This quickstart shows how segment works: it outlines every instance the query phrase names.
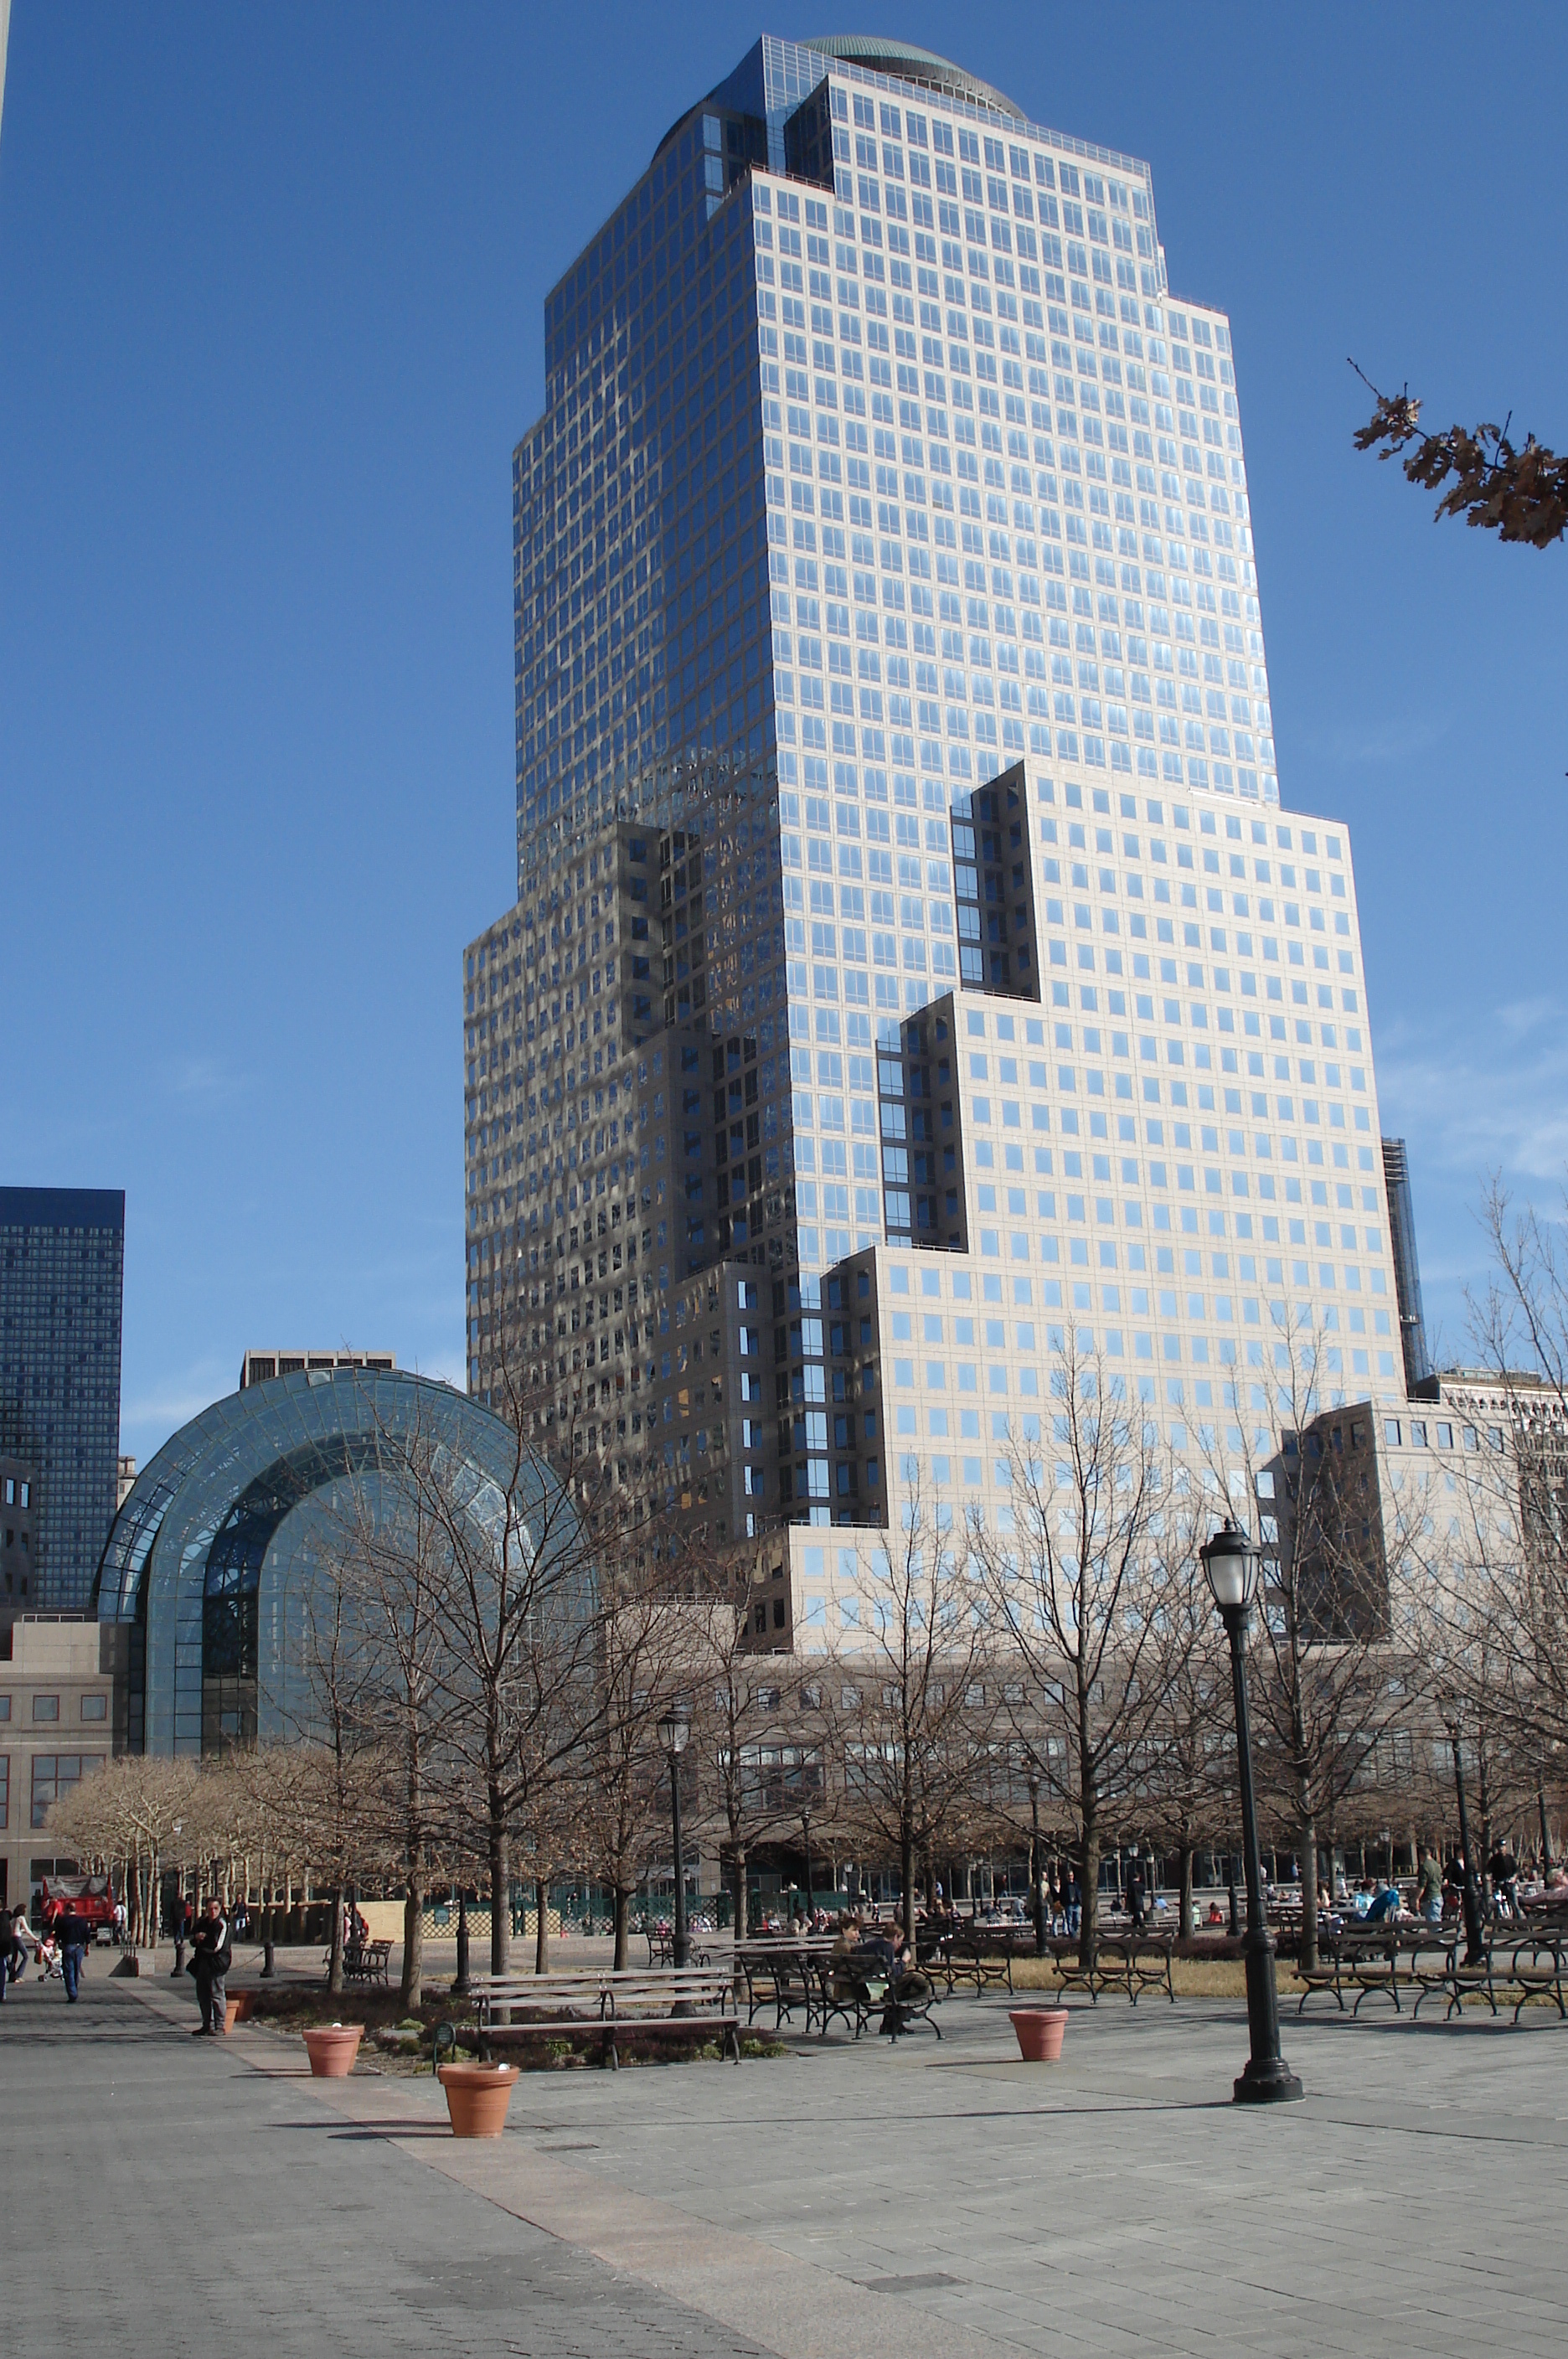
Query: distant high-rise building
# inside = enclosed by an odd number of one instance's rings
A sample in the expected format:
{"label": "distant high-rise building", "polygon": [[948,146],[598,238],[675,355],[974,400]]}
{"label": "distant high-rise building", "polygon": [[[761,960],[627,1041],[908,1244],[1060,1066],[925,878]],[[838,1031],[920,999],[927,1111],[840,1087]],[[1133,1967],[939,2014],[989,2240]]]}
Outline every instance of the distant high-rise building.
{"label": "distant high-rise building", "polygon": [[1433,1375],[1425,1330],[1419,1259],[1406,1141],[1384,1137],[1381,1142],[1406,1388],[1412,1395]]}
{"label": "distant high-rise building", "polygon": [[[545,409],[514,452],[517,901],[464,954],[469,1386],[491,1397],[503,1362],[656,1513],[710,1516],[733,1537],[779,1526],[895,1526],[912,1488],[1009,1530],[1005,1442],[1040,1437],[1064,1341],[1098,1362],[1174,1450],[1209,1466],[1269,1447],[1281,1418],[1399,1382],[1388,1217],[1350,846],[1344,827],[1280,809],[1232,332],[1223,313],[1170,292],[1149,165],[1032,122],[1012,100],[925,50],[861,38],[802,45],[768,37],[677,124],[545,300]],[[789,1539],[789,1594],[759,1600],[769,1644],[824,1633],[866,1567],[855,1538]]]}
{"label": "distant high-rise building", "polygon": [[35,1606],[47,1609],[83,1608],[116,1507],[119,1440],[125,1199],[120,1190],[0,1188],[0,1448],[29,1461],[37,1470]]}
{"label": "distant high-rise building", "polygon": [[376,1371],[392,1371],[397,1365],[394,1355],[359,1353],[345,1350],[319,1352],[247,1351],[243,1357],[239,1380],[239,1390],[285,1375],[313,1370],[367,1369]]}

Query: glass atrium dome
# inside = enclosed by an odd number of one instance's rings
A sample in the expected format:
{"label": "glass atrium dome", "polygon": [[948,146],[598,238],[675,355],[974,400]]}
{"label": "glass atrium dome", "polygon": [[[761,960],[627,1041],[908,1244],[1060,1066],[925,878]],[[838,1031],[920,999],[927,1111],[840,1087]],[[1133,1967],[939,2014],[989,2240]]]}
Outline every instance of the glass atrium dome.
{"label": "glass atrium dome", "polygon": [[[332,1579],[357,1515],[385,1524],[409,1497],[411,1473],[439,1484],[479,1539],[499,1531],[509,1510],[527,1536],[532,1518],[556,1549],[575,1527],[552,1470],[520,1447],[510,1426],[449,1386],[404,1372],[351,1369],[294,1373],[221,1399],[172,1436],[137,1477],[113,1525],[93,1590],[98,1619],[130,1625],[127,1714],[117,1739],[134,1753],[205,1755],[300,1734],[311,1721],[304,1643],[319,1583]],[[562,1575],[561,1610],[585,1618],[593,1603],[576,1548]]]}

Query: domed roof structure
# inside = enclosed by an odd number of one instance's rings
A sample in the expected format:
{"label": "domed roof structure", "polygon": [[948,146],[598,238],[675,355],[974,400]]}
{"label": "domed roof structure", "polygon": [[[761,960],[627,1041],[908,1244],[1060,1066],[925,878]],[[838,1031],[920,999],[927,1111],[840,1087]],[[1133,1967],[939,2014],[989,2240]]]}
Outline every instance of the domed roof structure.
{"label": "domed roof structure", "polygon": [[900,81],[947,92],[990,110],[1026,120],[1023,110],[1003,93],[943,58],[917,46],[876,36],[833,36],[806,39],[800,46]]}
{"label": "domed roof structure", "polygon": [[300,1734],[313,1709],[301,1636],[340,1577],[358,1517],[387,1532],[409,1513],[410,1495],[439,1487],[443,1510],[466,1526],[481,1548],[507,1528],[529,1547],[529,1526],[545,1535],[540,1553],[561,1556],[559,1609],[575,1622],[593,1611],[592,1576],[575,1537],[581,1527],[551,1468],[524,1449],[506,1421],[448,1385],[404,1371],[345,1369],[294,1373],[223,1397],[176,1432],[141,1472],[113,1524],[93,1589],[98,1620],[131,1625],[130,1690],[124,1740],[133,1753],[203,1754]]}

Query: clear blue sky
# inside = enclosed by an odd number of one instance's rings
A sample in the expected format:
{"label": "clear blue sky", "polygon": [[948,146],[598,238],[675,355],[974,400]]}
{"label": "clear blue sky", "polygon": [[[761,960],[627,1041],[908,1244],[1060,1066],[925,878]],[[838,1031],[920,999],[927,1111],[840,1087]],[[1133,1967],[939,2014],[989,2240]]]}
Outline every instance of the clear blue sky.
{"label": "clear blue sky", "polygon": [[[822,22],[727,7],[79,6],[16,0],[0,158],[0,841],[5,1067],[0,1179],[126,1188],[125,1444],[145,1457],[178,1421],[234,1385],[245,1346],[354,1343],[462,1379],[461,945],[509,902],[514,841],[508,453],[540,402],[542,293],[682,111],[726,71],[762,27],[811,34]],[[1568,79],[1568,13],[1431,6],[1404,21],[1363,7],[929,5],[843,11],[834,29],[886,29],[956,57],[1048,123],[1151,159],[1173,288],[1233,313],[1285,800],[1348,819],[1355,841],[1384,1121],[1410,1139],[1429,1311],[1453,1355],[1464,1349],[1464,1287],[1485,1275],[1473,1210],[1490,1168],[1555,1201],[1568,1149],[1562,899],[1568,858],[1568,549],[1538,556],[1428,518],[1429,502],[1349,446],[1366,403],[1344,360],[1423,392],[1432,416],[1514,417],[1559,445],[1568,434],[1568,212],[1560,123],[1533,102]]]}

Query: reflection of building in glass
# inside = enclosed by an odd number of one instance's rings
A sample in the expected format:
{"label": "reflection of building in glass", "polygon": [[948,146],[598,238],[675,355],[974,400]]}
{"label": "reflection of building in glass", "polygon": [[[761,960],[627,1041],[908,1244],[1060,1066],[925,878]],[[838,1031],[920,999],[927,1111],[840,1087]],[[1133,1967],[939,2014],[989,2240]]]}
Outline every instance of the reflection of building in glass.
{"label": "reflection of building in glass", "polygon": [[[497,1513],[509,1486],[516,1506],[516,1435],[488,1410],[444,1385],[405,1373],[362,1369],[295,1373],[227,1397],[176,1433],[142,1471],[114,1524],[97,1579],[98,1617],[129,1629],[123,1746],[136,1752],[213,1755],[231,1745],[297,1736],[312,1723],[308,1646],[312,1602],[348,1549],[359,1509],[389,1516],[408,1495],[409,1474],[440,1461],[443,1499],[458,1498],[470,1484],[476,1529]],[[524,1500],[557,1496],[553,1475],[529,1460],[522,1487]]]}
{"label": "reflection of building in glass", "polygon": [[0,1448],[30,1460],[36,1468],[34,1604],[60,1610],[83,1607],[115,1506],[119,1434],[125,1197],[118,1190],[0,1188]]}
{"label": "reflection of building in glass", "polygon": [[35,1597],[37,1469],[30,1461],[0,1455],[0,1607],[27,1608]]}
{"label": "reflection of building in glass", "polygon": [[[880,1546],[862,1527],[898,1526],[915,1477],[949,1516],[1008,1530],[1007,1448],[1049,1438],[1051,1387],[1068,1343],[1180,1458],[1239,1483],[1288,1422],[1401,1383],[1388,1220],[1350,847],[1343,827],[1281,809],[1231,330],[1222,312],[1171,296],[1148,164],[1039,125],[961,69],[896,43],[765,39],[675,126],[546,299],[544,408],[514,452],[517,903],[464,956],[469,1386],[484,1397],[506,1357],[537,1390],[545,1424],[603,1456],[643,1507],[763,1537],[782,1522],[835,1527],[769,1541],[767,1643],[832,1634]],[[871,1349],[838,1318],[864,1283],[877,1316]]]}
{"label": "reflection of building in glass", "polygon": [[1386,1184],[1406,1389],[1414,1394],[1433,1373],[1426,1335],[1412,1197],[1405,1140],[1384,1137],[1380,1143]]}

